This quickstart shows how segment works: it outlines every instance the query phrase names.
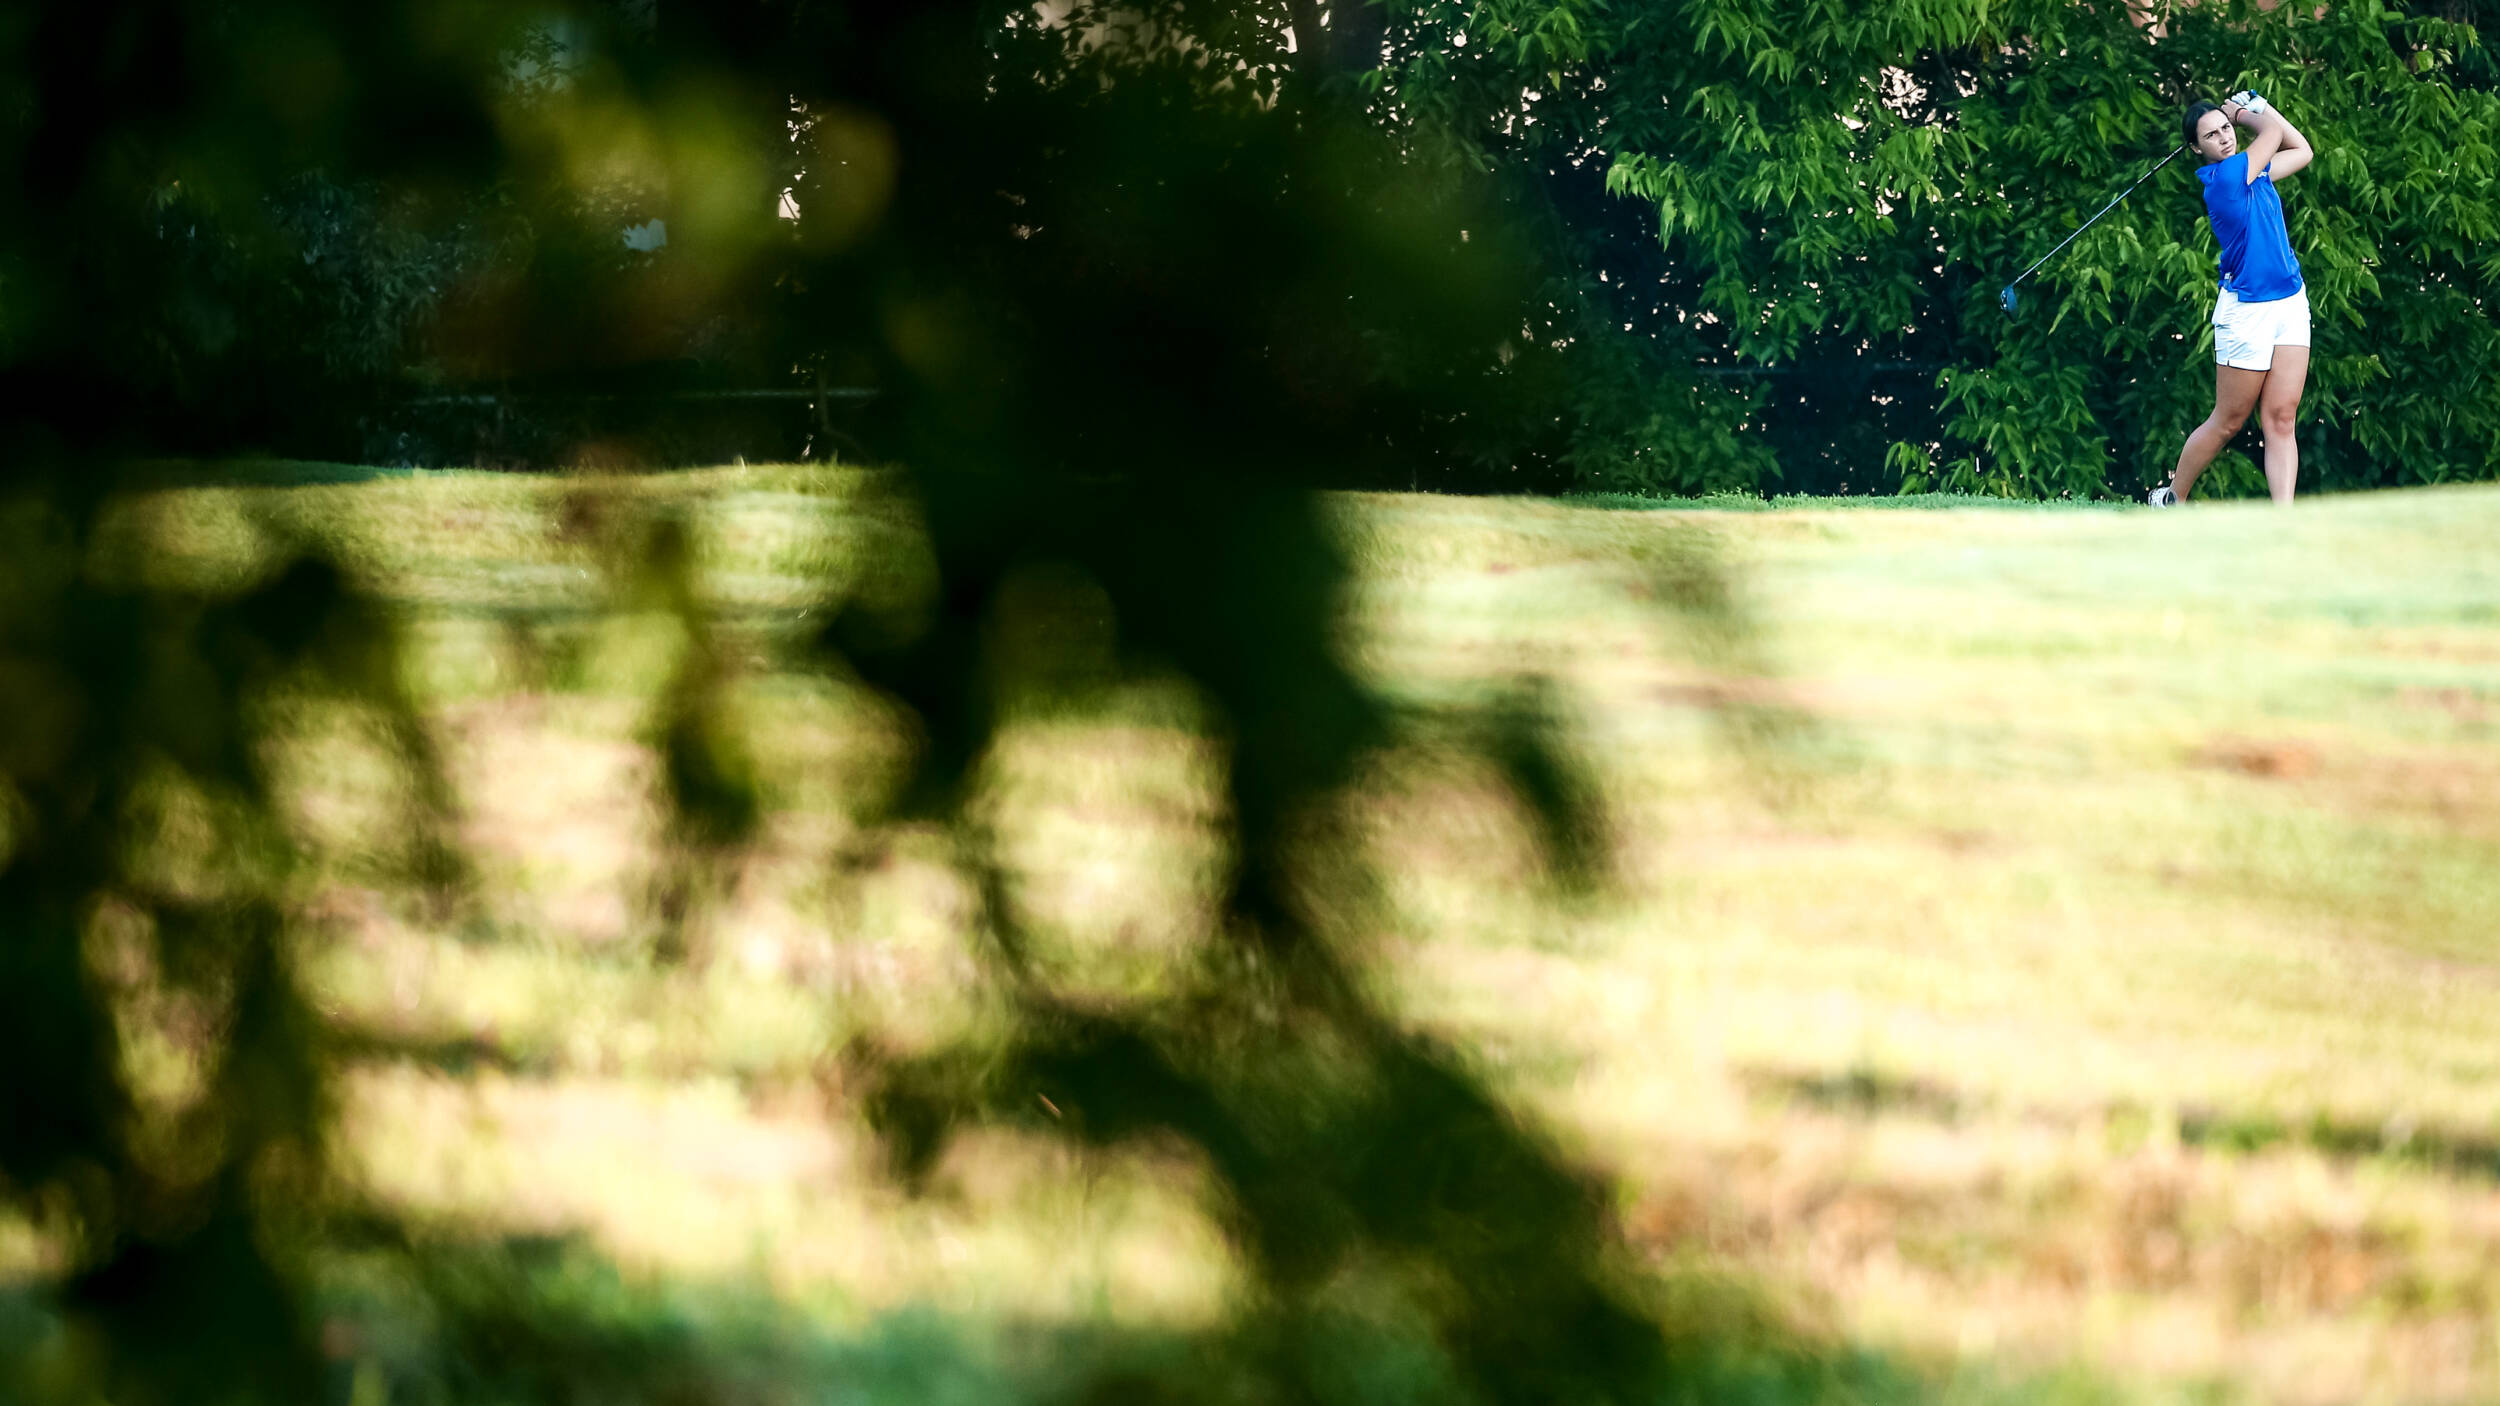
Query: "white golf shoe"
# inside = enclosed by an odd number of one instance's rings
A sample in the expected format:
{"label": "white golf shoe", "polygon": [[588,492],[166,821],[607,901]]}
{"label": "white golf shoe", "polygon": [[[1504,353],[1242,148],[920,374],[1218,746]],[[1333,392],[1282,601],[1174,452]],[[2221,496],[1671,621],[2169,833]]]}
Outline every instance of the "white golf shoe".
{"label": "white golf shoe", "polygon": [[2178,501],[2172,489],[2166,485],[2152,490],[2148,495],[2146,500],[2149,506],[2157,508],[2168,508],[2178,506]]}

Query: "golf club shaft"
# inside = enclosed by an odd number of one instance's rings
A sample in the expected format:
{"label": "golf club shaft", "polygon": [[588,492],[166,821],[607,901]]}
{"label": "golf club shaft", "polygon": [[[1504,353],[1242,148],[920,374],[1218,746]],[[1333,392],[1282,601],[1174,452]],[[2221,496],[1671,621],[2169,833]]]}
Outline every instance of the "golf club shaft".
{"label": "golf club shaft", "polygon": [[2056,246],[2006,284],[2009,290],[2060,252],[2086,229],[2120,203],[2146,180],[2188,147],[2183,143],[2158,161],[2133,183],[2080,225]]}

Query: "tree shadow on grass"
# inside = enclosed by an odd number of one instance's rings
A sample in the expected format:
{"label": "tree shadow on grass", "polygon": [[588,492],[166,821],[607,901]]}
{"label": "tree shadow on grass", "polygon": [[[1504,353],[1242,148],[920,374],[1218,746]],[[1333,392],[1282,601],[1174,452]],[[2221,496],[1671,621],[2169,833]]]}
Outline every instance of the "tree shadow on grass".
{"label": "tree shadow on grass", "polygon": [[[323,1367],[318,1401],[343,1406],[499,1406],[541,1402],[610,1406],[766,1406],[822,1402],[861,1406],[1107,1406],[1111,1403],[1290,1402],[1314,1406],[1418,1406],[1475,1401],[1462,1371],[1428,1335],[1354,1296],[1323,1311],[1295,1315],[1252,1309],[1217,1329],[1189,1331],[1096,1320],[1065,1322],[967,1318],[919,1307],[848,1323],[804,1311],[751,1285],[654,1281],[626,1274],[577,1236],[436,1241],[332,1258],[317,1275]],[[1675,1370],[1608,1398],[1655,1403],[1740,1402],[1765,1405],[2115,1401],[2122,1395],[2104,1382],[1966,1366],[1945,1370],[1803,1335],[1782,1324],[1755,1290],[1718,1276],[1658,1281]],[[13,1285],[0,1291],[0,1393],[31,1406],[94,1401],[81,1341],[36,1292]]]}
{"label": "tree shadow on grass", "polygon": [[2500,1183],[2500,1140],[2485,1134],[2394,1116],[2376,1121],[2318,1111],[2304,1118],[2261,1108],[2230,1108],[2194,1102],[2164,1113],[2128,1101],[2065,1109],[2004,1107],[1986,1093],[1860,1065],[1840,1072],[1756,1068],[1741,1072],[1743,1081],[1759,1095],[1850,1118],[1907,1117],[1951,1127],[1988,1115],[2012,1115],[2054,1126],[2074,1126],[2092,1118],[2107,1127],[2113,1140],[2133,1145],[2151,1136],[2158,1121],[2167,1121],[2180,1146],[2242,1156],[2277,1150],[2305,1150],[2340,1163],[2375,1163],[2408,1167],[2435,1175]]}

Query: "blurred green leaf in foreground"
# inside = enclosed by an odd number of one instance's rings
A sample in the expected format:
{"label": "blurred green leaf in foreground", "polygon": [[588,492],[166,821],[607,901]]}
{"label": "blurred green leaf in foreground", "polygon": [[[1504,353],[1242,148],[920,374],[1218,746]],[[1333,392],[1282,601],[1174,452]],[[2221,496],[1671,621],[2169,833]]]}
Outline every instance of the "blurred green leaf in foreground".
{"label": "blurred green leaf in foreground", "polygon": [[[326,550],[275,520],[248,525],[274,548],[236,576],[178,585],[111,569],[102,523],[148,454],[244,447],[320,416],[387,337],[424,337],[437,364],[472,379],[588,377],[683,353],[876,385],[874,440],[905,467],[933,571],[861,583],[807,646],[812,663],[881,692],[917,739],[903,777],[866,817],[897,843],[932,832],[978,895],[976,982],[1001,1021],[968,1044],[852,1051],[852,1071],[906,1185],[965,1127],[1006,1121],[1089,1147],[1149,1141],[1185,1148],[1255,1287],[1212,1375],[1155,1375],[1163,1394],[1318,1400],[1365,1394],[1330,1368],[1346,1328],[1415,1344],[1450,1395],[1500,1401],[1631,1399],[1666,1387],[1678,1363],[1618,1253],[1599,1182],[1490,1096],[1460,1056],[1399,1026],[1355,974],[1364,882],[1332,837],[1332,802],[1368,757],[1415,727],[1356,682],[1339,656],[1346,565],[1312,485],[1400,479],[1415,461],[1502,453],[1499,427],[1552,416],[1551,387],[1503,369],[1535,271],[1490,188],[1426,128],[1382,128],[1332,70],[1314,7],[771,3],[503,8],[434,0],[352,6],[170,2],[23,6],[0,24],[0,190],[0,378],[9,572],[0,606],[0,785],[10,813],[0,887],[0,1049],[10,1076],[0,1146],[7,1191],[60,1248],[46,1292],[74,1333],[46,1370],[117,1402],[296,1400],[369,1388],[327,1376],[309,1286],[349,1252],[401,1257],[447,1339],[531,1370],[497,1388],[527,1400],[609,1395],[598,1357],[522,1351],[540,1307],[458,1288],[457,1267],[328,1178],[325,1032],[301,992],[290,829],[267,778],[288,701],[329,690],[380,719],[408,806],[399,883],[451,911],[470,901],[425,723],[407,708],[389,619]],[[1082,709],[1134,678],[1165,679],[1193,699],[1223,782],[1224,878],[1205,926],[1161,978],[1116,998],[1064,989],[1034,952],[967,785],[1014,708]],[[680,619],[684,660],[649,731],[690,868],[664,885],[680,909],[756,825],[753,779],[715,685],[724,665],[684,584],[689,542],[668,522],[609,533],[613,605]],[[1510,713],[1432,734],[1489,750],[1574,872],[1594,875],[1603,826],[1531,670]],[[365,331],[296,317],[322,209],[339,234],[443,252],[399,283],[323,295],[367,302]],[[1111,1374],[1088,1391],[1134,1400],[1147,1379]],[[649,218],[667,230],[664,250],[623,238]]]}

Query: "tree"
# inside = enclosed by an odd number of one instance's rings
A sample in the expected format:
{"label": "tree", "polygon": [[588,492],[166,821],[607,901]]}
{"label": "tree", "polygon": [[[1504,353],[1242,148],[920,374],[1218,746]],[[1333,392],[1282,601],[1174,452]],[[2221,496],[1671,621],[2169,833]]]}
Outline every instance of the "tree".
{"label": "tree", "polygon": [[[2185,101],[2254,82],[2299,115],[2325,155],[2291,194],[2292,227],[2321,327],[2305,433],[2305,479],[2333,488],[2489,475],[2493,407],[2472,389],[2493,346],[2482,235],[2490,220],[2489,90],[2459,79],[2488,63],[2470,26],[2378,5],[2261,9],[2252,4],[1904,4],[1870,10],[1738,0],[1693,5],[1537,3],[1401,5],[1381,102],[1468,134],[1472,160],[1514,173],[1573,273],[1545,299],[1542,342],[1567,346],[1591,386],[1573,467],[1581,483],[1687,492],[1726,481],[1810,491],[1943,487],[2030,496],[2126,494],[2159,476],[2210,398],[2201,367],[2213,261],[2187,170],[2175,165],[2040,274],[2024,317],[2008,322],[1994,305],[1998,286],[2170,148]],[[1640,211],[1647,250],[1590,193],[1601,174],[1607,191]],[[2337,329],[2387,328],[2364,343]]]}
{"label": "tree", "polygon": [[[1487,426],[1555,419],[1548,383],[1502,366],[1534,265],[1497,196],[1460,163],[1416,163],[1326,80],[1287,64],[1272,10],[1191,2],[1049,26],[998,3],[728,4],[663,17],[657,33],[586,8],[578,64],[546,92],[516,94],[501,65],[528,34],[476,8],[418,0],[345,9],[165,1],[139,12],[47,4],[0,68],[32,84],[10,130],[11,282],[52,296],[15,314],[5,355],[8,570],[0,617],[0,773],[16,806],[0,866],[0,1036],[16,1080],[0,1130],[0,1191],[59,1217],[76,1259],[57,1298],[94,1335],[113,1400],[303,1400],[316,1389],[306,1283],[324,1256],[350,1240],[424,1258],[324,1177],[326,1037],[293,980],[287,834],[262,777],[269,700],[296,689],[348,688],[392,718],[416,797],[438,799],[423,723],[398,696],[389,624],[315,548],[241,590],[144,588],[91,567],[109,496],[180,428],[113,409],[162,387],[204,386],[267,348],[146,343],[184,296],[147,194],[178,186],[233,219],[316,168],[341,188],[562,210],[625,184],[664,192],[681,261],[674,280],[568,279],[564,260],[509,261],[438,335],[479,366],[597,367],[602,343],[689,307],[763,309],[762,340],[875,378],[882,438],[911,472],[938,569],[930,600],[854,599],[819,641],[823,660],[886,692],[925,739],[893,814],[943,831],[982,893],[983,974],[1010,1016],[997,1042],[906,1060],[862,1054],[878,1120],[907,1179],[965,1121],[1034,1118],[1078,1143],[1178,1137],[1213,1171],[1217,1215],[1265,1292],[1257,1312],[1218,1342],[1245,1391],[1321,1400],[1331,1297],[1348,1283],[1416,1315],[1462,1391],[1494,1402],[1639,1396],[1688,1372],[1622,1274],[1599,1183],[1482,1088],[1456,1053],[1398,1024],[1369,994],[1327,900],[1340,877],[1326,818],[1366,756],[1422,722],[1474,741],[1544,820],[1563,871],[1602,875],[1602,826],[1533,679],[1502,703],[1418,721],[1369,694],[1336,652],[1346,561],[1313,489],[1482,455]],[[1016,641],[1001,602],[1036,563],[1083,582],[1120,643],[1110,668],[1184,680],[1216,722],[1235,863],[1218,922],[1168,985],[1110,1004],[1062,992],[1034,961],[965,795],[966,778],[1021,690],[1083,707],[1103,683]],[[701,649],[692,649],[655,735],[681,832],[710,851],[736,846],[755,814]],[[692,617],[684,538],[659,531],[631,589]],[[147,1036],[173,1038],[203,1078],[161,1089],[133,1079],[122,1050]],[[1665,554],[1660,598],[1724,625],[1706,562]],[[543,1386],[582,1360],[483,1328]],[[457,903],[462,867],[421,847],[407,880]],[[799,218],[781,220],[768,197],[787,178]]]}

